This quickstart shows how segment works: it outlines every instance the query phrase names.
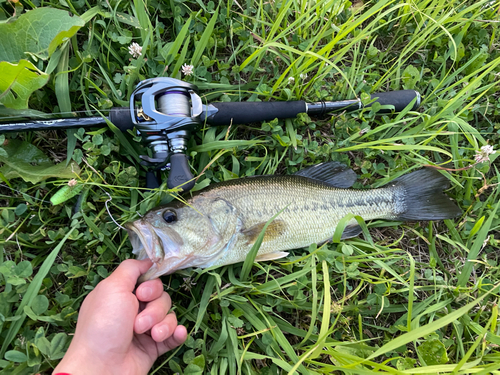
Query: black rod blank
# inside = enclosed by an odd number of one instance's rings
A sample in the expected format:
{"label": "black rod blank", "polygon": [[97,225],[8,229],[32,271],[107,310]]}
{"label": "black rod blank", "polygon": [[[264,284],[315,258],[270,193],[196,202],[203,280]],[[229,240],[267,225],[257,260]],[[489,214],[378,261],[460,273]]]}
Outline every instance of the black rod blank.
{"label": "black rod blank", "polygon": [[[352,100],[332,101],[309,103],[301,101],[265,102],[217,102],[209,105],[213,110],[207,119],[207,123],[214,126],[235,124],[245,124],[254,122],[269,121],[276,119],[295,118],[299,113],[307,113],[311,115],[322,115],[333,112],[344,111],[350,112],[363,108],[362,102],[358,99]],[[102,117],[79,117],[73,118],[34,120],[12,123],[0,123],[0,133],[17,131],[46,130],[101,126],[106,124],[106,119]],[[372,94],[370,98],[384,106],[390,106],[394,108],[394,112],[400,112],[414,100],[412,110],[416,110],[420,104],[420,94],[413,90],[401,90]],[[134,127],[129,107],[122,108],[111,108],[109,115],[109,120],[124,132]],[[390,113],[392,109],[382,109],[380,113]],[[373,103],[366,105],[370,107]]]}

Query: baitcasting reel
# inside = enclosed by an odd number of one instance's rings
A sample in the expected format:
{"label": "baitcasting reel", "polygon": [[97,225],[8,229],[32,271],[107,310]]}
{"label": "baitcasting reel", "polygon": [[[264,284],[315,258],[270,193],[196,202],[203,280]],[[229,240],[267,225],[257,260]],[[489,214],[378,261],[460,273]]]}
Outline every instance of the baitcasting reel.
{"label": "baitcasting reel", "polygon": [[[325,101],[310,103],[304,101],[262,102],[218,102],[204,105],[199,97],[195,85],[173,78],[155,78],[141,81],[131,95],[129,108],[111,108],[108,120],[124,132],[135,127],[142,137],[143,142],[152,150],[152,157],[141,155],[142,163],[147,167],[146,184],[147,188],[155,188],[160,185],[154,171],[170,169],[167,188],[181,188],[188,192],[195,184],[194,177],[190,170],[186,153],[188,142],[192,133],[203,123],[214,126],[249,123],[296,117],[300,112],[318,116],[337,111],[355,111],[364,107],[360,99],[333,101]],[[106,119],[102,117],[82,117],[80,118],[56,118],[40,120],[31,120],[15,123],[0,123],[0,132],[89,127],[106,124]],[[412,103],[411,109],[416,110],[420,104],[420,94],[412,89],[371,94],[372,101],[367,107],[376,102],[386,107],[377,113],[400,112]]]}
{"label": "baitcasting reel", "polygon": [[[196,130],[201,123],[202,105],[201,99],[197,94],[197,86],[172,78],[154,78],[141,81],[130,97],[130,115],[133,124],[140,133],[143,141],[152,151],[153,157],[141,155],[141,164],[153,170],[166,169],[169,162],[170,173],[166,183],[169,188],[180,187],[185,191],[189,190],[195,185],[194,177],[190,170],[186,153],[189,139],[192,131]],[[154,175],[148,174],[148,187],[155,187]]]}

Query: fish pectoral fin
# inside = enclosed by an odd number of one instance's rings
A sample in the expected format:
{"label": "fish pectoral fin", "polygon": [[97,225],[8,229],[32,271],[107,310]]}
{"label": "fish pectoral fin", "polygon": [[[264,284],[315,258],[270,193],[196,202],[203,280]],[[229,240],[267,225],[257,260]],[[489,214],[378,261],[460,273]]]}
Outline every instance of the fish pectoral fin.
{"label": "fish pectoral fin", "polygon": [[335,161],[330,161],[311,166],[296,172],[294,175],[302,176],[325,183],[333,187],[340,188],[349,188],[353,185],[357,178],[356,173],[346,165]]}
{"label": "fish pectoral fin", "polygon": [[350,225],[346,226],[341,237],[342,241],[344,239],[352,238],[358,236],[361,232],[362,234],[362,230],[360,226],[356,224],[352,225]]}
{"label": "fish pectoral fin", "polygon": [[275,253],[270,253],[258,255],[257,256],[255,259],[256,262],[274,260],[279,259],[285,257],[290,253],[286,252],[273,252]]}
{"label": "fish pectoral fin", "polygon": [[[263,241],[268,241],[276,238],[284,234],[286,227],[286,223],[282,220],[273,220],[267,227]],[[259,235],[265,227],[266,222],[263,222],[256,224],[249,228],[241,231],[241,234],[246,237],[246,239],[249,244],[254,243]]]}

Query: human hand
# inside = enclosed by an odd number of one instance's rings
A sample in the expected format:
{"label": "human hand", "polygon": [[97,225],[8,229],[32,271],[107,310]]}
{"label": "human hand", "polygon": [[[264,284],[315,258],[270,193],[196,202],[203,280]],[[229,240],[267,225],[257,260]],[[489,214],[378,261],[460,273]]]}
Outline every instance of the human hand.
{"label": "human hand", "polygon": [[147,281],[138,286],[134,296],[133,292],[139,276],[147,271],[152,265],[151,260],[126,260],[107,278],[99,283],[96,287],[85,299],[81,307],[74,337],[66,354],[53,373],[68,373],[72,375],[89,374],[121,374],[147,374],[157,358],[166,352],[184,343],[187,337],[187,332],[184,326],[178,325],[175,313],[168,313],[171,307],[171,298],[163,289],[162,282],[158,279]]}

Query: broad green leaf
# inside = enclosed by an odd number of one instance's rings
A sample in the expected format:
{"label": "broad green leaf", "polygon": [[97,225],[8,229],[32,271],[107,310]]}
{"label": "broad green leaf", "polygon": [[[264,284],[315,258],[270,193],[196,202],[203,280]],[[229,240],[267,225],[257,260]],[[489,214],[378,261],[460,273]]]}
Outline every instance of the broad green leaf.
{"label": "broad green leaf", "polygon": [[416,360],[412,358],[401,358],[397,361],[396,366],[398,370],[400,370],[413,369],[416,363]]}
{"label": "broad green leaf", "polygon": [[[15,210],[15,214],[18,216],[22,215],[27,209],[28,208],[26,204],[24,203],[22,203],[18,205]],[[6,154],[5,156],[7,156]]]}
{"label": "broad green leaf", "polygon": [[50,347],[50,358],[53,359],[61,359],[64,354],[63,349],[64,351],[65,344],[67,340],[67,334],[65,333],[60,332],[55,335],[51,342]]}
{"label": "broad green leaf", "polygon": [[448,362],[448,358],[446,349],[444,345],[440,340],[436,338],[431,338],[433,339],[428,339],[418,346],[417,350],[427,365],[435,365],[444,364]]}
{"label": "broad green leaf", "polygon": [[420,73],[417,68],[411,65],[410,65],[404,70],[403,74],[402,79],[404,83],[404,85],[403,85],[405,89],[414,89],[416,85],[420,79]]}
{"label": "broad green leaf", "polygon": [[5,359],[15,362],[25,362],[27,359],[26,355],[24,353],[14,350],[12,350],[5,353]]}
{"label": "broad green leaf", "polygon": [[48,308],[49,304],[49,302],[46,296],[44,295],[37,295],[33,300],[31,304],[31,307],[33,311],[36,315],[40,315],[44,313]]}
{"label": "broad green leaf", "polygon": [[34,313],[30,306],[24,306],[24,313],[31,319],[35,321],[39,320],[37,314]]}
{"label": "broad green leaf", "polygon": [[0,61],[16,62],[27,57],[27,54],[33,54],[40,58],[45,59],[49,57],[61,43],[74,35],[85,23],[81,18],[72,15],[66,11],[50,8],[36,8],[21,15],[15,22],[0,24],[0,54]]}
{"label": "broad green leaf", "polygon": [[37,331],[35,337],[35,344],[38,349],[45,355],[48,356],[50,352],[50,344],[49,340],[45,337],[45,332],[42,326]]}
{"label": "broad green leaf", "polygon": [[0,103],[9,108],[16,109],[26,109],[28,106],[28,101],[31,94],[45,85],[50,76],[40,71],[30,62],[26,60],[22,60],[15,64],[4,61],[0,61]]}
{"label": "broad green leaf", "polygon": [[187,375],[202,375],[203,373],[203,368],[193,364],[189,364],[184,370],[184,374]]}
{"label": "broad green leaf", "polygon": [[66,167],[64,162],[54,165],[50,159],[40,150],[32,144],[15,139],[10,141],[4,148],[8,155],[7,157],[0,156],[0,162],[6,164],[0,168],[0,172],[8,179],[17,178],[19,177],[28,182],[37,183],[48,178],[53,177],[64,178],[68,179],[73,178],[79,173],[80,169],[76,163],[71,163]]}
{"label": "broad green leaf", "polygon": [[25,278],[30,277],[33,271],[31,262],[27,260],[24,260],[15,266],[15,271],[14,269],[15,274],[19,277]]}
{"label": "broad green leaf", "polygon": [[2,274],[6,276],[10,276],[14,274],[15,268],[16,265],[14,261],[10,260],[6,261],[5,261],[0,264],[0,274]]}

